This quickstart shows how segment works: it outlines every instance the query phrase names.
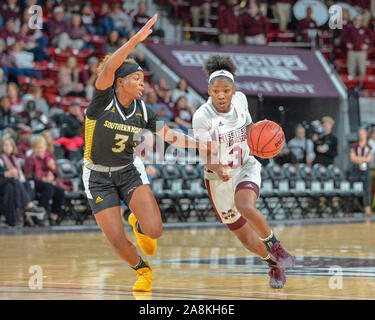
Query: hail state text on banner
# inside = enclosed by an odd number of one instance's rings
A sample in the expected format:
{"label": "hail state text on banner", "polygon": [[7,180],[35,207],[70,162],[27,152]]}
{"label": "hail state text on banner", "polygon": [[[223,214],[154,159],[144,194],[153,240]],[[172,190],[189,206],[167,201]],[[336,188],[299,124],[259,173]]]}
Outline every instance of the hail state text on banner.
{"label": "hail state text on banner", "polygon": [[187,46],[180,46],[156,44],[150,44],[149,47],[160,59],[180,76],[186,78],[190,85],[198,92],[202,94],[207,94],[207,77],[203,70],[204,61],[212,54],[230,55],[237,67],[236,76],[236,88],[248,95],[256,95],[260,93],[265,96],[327,98],[338,98],[338,93],[313,52],[309,50],[299,49],[278,48],[263,46],[201,46],[197,45]]}

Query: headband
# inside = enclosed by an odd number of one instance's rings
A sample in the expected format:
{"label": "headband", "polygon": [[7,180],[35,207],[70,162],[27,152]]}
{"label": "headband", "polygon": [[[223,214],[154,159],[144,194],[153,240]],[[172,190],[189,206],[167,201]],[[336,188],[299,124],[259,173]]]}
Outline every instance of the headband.
{"label": "headband", "polygon": [[115,75],[115,80],[117,80],[117,78],[121,78],[125,77],[130,74],[136,72],[140,71],[143,72],[143,70],[138,64],[130,62],[125,62],[116,70]]}
{"label": "headband", "polygon": [[212,79],[216,77],[221,76],[226,77],[230,79],[234,82],[234,78],[233,74],[226,70],[222,69],[223,70],[218,70],[212,73],[209,78],[209,82],[211,82]]}

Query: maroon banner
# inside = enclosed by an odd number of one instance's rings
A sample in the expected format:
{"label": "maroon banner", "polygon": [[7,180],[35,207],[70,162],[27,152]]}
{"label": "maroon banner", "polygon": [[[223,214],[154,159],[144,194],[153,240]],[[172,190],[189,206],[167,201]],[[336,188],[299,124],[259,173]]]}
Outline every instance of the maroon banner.
{"label": "maroon banner", "polygon": [[204,61],[212,54],[230,55],[237,67],[235,78],[237,89],[250,96],[256,95],[260,93],[264,96],[283,97],[339,98],[339,94],[316,57],[312,51],[301,49],[278,48],[263,46],[211,46],[193,45],[185,46],[154,44],[148,44],[149,49],[156,55],[179,76],[185,78],[194,89],[201,94],[207,95],[207,77],[203,70]]}

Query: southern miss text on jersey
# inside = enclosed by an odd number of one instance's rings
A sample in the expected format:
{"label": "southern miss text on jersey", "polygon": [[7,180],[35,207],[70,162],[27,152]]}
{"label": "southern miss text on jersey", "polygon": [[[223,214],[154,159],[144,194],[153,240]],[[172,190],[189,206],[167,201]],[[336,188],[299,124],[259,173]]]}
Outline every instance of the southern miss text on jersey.
{"label": "southern miss text on jersey", "polygon": [[104,166],[111,167],[123,166],[133,162],[133,155],[136,144],[134,140],[134,135],[138,133],[143,129],[147,129],[153,132],[156,132],[157,115],[140,100],[134,100],[129,108],[124,108],[117,99],[114,89],[111,87],[105,90],[95,90],[93,98],[88,107],[86,112],[85,127],[85,147],[84,158],[91,163]]}

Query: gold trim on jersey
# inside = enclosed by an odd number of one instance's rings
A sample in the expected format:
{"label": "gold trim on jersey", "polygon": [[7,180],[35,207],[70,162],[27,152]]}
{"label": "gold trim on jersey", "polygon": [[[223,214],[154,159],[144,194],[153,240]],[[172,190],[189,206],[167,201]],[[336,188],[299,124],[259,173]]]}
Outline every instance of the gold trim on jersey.
{"label": "gold trim on jersey", "polygon": [[97,120],[91,120],[86,117],[85,122],[85,145],[84,158],[90,162],[91,163],[92,163],[91,156],[92,143],[93,141],[94,132]]}

